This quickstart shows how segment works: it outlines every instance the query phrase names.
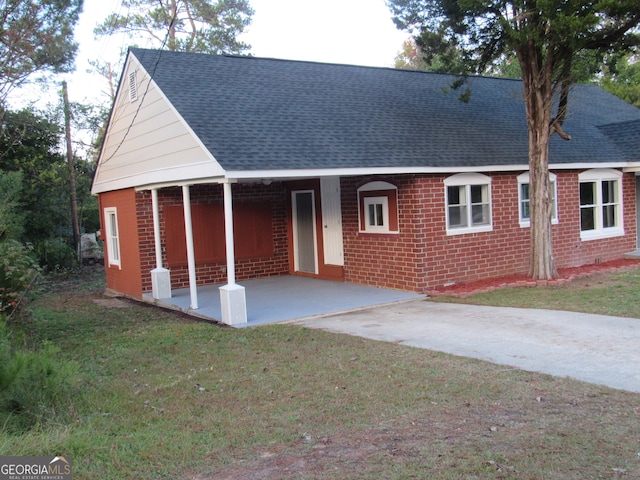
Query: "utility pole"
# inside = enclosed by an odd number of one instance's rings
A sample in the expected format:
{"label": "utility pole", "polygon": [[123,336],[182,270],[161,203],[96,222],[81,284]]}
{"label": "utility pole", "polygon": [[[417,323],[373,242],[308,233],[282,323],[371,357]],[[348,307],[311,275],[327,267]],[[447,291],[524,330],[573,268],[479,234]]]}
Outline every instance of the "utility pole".
{"label": "utility pole", "polygon": [[77,200],[75,174],[73,159],[73,155],[71,137],[70,112],[67,87],[66,81],[62,81],[62,88],[65,123],[65,130],[67,149],[67,160],[70,177],[70,188],[71,210],[73,229],[73,237],[75,250],[78,257],[78,261],[81,261],[79,249],[80,234],[77,210]]}

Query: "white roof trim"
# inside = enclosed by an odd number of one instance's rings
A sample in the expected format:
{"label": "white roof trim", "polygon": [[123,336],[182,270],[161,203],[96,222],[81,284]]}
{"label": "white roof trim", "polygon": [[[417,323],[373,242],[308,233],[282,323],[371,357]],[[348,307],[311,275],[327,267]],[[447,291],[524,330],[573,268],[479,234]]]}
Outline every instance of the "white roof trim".
{"label": "white roof trim", "polygon": [[198,178],[182,180],[181,181],[156,183],[135,187],[135,192],[154,190],[164,188],[188,186],[207,184],[213,184],[236,183],[236,181],[222,177],[211,177],[207,178]]}
{"label": "white roof trim", "polygon": [[[210,161],[202,161],[183,165],[163,168],[147,172],[144,178],[151,183],[159,183],[175,185],[181,185],[188,181],[192,184],[197,180],[189,180],[182,178],[170,181],[162,181],[165,172],[179,169],[192,172],[203,169],[210,165]],[[114,179],[104,182],[95,182],[92,188],[92,193],[97,194],[109,191],[117,190],[134,187],[137,190],[143,190],[147,189],[139,185],[135,185],[136,181],[131,180],[140,175],[136,174],[132,174]],[[201,183],[209,183],[211,178],[224,178],[220,176],[203,178]]]}
{"label": "white roof trim", "polygon": [[[529,170],[528,164],[520,164],[518,165],[500,165],[453,167],[402,167],[398,168],[390,167],[356,168],[299,169],[283,170],[248,170],[244,171],[230,170],[225,173],[226,178],[245,179],[275,179],[308,178],[331,176],[391,175],[398,174],[444,174],[467,173],[525,171]],[[623,168],[627,171],[640,171],[640,165],[620,162],[601,163],[591,163],[549,164],[549,171],[613,168]]]}
{"label": "white roof trim", "polygon": [[[240,179],[260,179],[269,178],[273,179],[306,178],[333,176],[387,175],[402,174],[429,173],[464,173],[498,171],[517,171],[528,170],[528,165],[514,165],[509,166],[449,167],[407,167],[343,168],[309,169],[273,170],[248,170],[244,171],[230,170],[226,172],[226,177]],[[594,166],[590,164],[590,169]]]}

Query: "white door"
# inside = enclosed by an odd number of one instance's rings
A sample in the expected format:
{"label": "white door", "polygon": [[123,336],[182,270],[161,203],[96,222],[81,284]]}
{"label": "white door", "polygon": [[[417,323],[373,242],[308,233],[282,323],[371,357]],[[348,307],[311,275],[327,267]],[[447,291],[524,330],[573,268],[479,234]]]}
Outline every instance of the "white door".
{"label": "white door", "polygon": [[340,182],[340,177],[321,177],[321,197],[323,236],[324,254],[324,264],[344,266],[343,238],[341,207]]}
{"label": "white door", "polygon": [[292,198],[293,223],[294,257],[294,271],[316,274],[318,273],[317,262],[317,251],[314,192],[311,190],[306,191],[292,191]]}

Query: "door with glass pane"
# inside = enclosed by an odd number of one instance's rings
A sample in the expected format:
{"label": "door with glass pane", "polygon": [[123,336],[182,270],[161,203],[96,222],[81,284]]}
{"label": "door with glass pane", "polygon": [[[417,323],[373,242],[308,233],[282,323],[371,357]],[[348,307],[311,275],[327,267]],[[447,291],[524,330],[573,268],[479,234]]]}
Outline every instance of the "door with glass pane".
{"label": "door with glass pane", "polygon": [[293,232],[294,254],[294,271],[299,272],[317,274],[318,272],[316,231],[314,190],[306,190],[302,191],[292,191]]}

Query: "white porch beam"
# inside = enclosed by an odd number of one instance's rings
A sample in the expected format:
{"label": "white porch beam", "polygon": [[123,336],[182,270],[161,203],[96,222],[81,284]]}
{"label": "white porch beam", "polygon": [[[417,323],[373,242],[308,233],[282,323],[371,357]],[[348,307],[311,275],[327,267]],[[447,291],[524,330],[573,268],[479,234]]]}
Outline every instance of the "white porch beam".
{"label": "white porch beam", "polygon": [[223,323],[231,325],[247,323],[246,301],[245,288],[235,283],[235,260],[234,243],[233,220],[232,193],[231,183],[223,182],[224,204],[225,228],[225,237],[227,268],[227,284],[219,288],[220,292],[222,316]]}
{"label": "white porch beam", "polygon": [[154,236],[156,263],[156,268],[151,270],[152,284],[152,295],[154,299],[171,298],[171,287],[170,274],[169,270],[163,267],[162,259],[161,238],[159,214],[159,210],[158,193],[157,189],[151,190],[152,198],[153,221],[154,229]]}
{"label": "white porch beam", "polygon": [[190,193],[189,185],[185,185],[182,187],[184,211],[185,229],[189,278],[190,298],[190,309],[198,309],[197,284],[196,273],[195,254],[193,236],[193,231],[191,210]]}

